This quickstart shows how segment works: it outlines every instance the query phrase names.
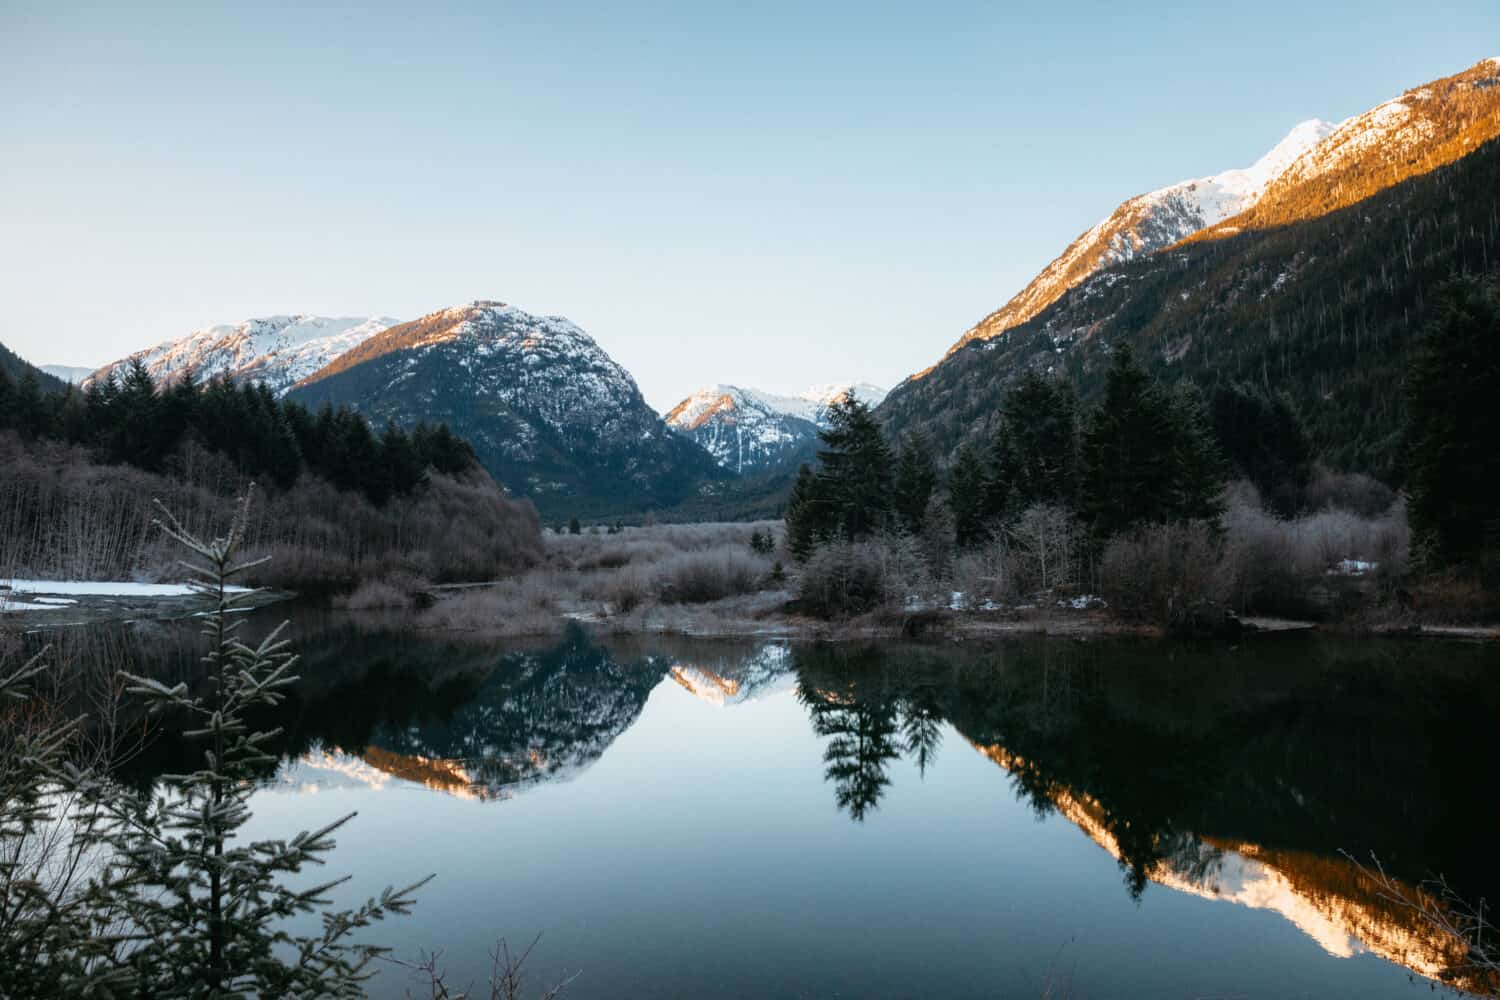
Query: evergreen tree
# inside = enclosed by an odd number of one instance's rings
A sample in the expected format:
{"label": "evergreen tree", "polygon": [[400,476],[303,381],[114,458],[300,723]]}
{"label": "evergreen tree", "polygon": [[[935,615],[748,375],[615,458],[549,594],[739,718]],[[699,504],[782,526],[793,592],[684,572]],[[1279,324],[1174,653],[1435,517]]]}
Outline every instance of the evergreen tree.
{"label": "evergreen tree", "polygon": [[1254,484],[1269,507],[1284,518],[1297,514],[1311,476],[1313,453],[1312,443],[1289,395],[1284,392],[1272,394],[1257,386],[1241,381],[1217,386],[1212,398],[1212,417],[1215,436],[1226,457],[1239,474]]}
{"label": "evergreen tree", "polygon": [[1184,383],[1168,396],[1171,429],[1172,473],[1169,517],[1174,520],[1205,520],[1217,522],[1224,512],[1223,493],[1226,475],[1226,463],[1213,433],[1212,423],[1200,392],[1191,383]]}
{"label": "evergreen tree", "polygon": [[[345,879],[308,882],[297,877],[328,858],[334,834],[353,814],[287,839],[245,836],[253,798],[275,756],[267,751],[281,730],[253,727],[249,716],[281,705],[296,661],[278,629],[257,644],[240,639],[241,616],[232,614],[255,591],[231,592],[229,581],[258,563],[241,561],[248,505],[242,502],[227,536],[203,543],[168,514],[165,530],[194,556],[194,588],[216,604],[206,622],[206,692],[195,696],[184,682],[171,686],[151,678],[121,674],[126,690],[153,711],[193,720],[186,736],[204,745],[195,771],[162,776],[159,785],[139,795],[98,770],[74,766],[65,749],[81,733],[81,720],[45,725],[0,767],[0,902],[0,996],[197,997],[362,997],[372,961],[386,949],[354,942],[352,936],[388,915],[407,913],[422,882],[391,890],[351,910],[332,910],[326,894]],[[31,864],[23,849],[47,829],[67,828],[67,848],[87,872],[86,885],[57,899],[47,895],[51,876],[28,880],[12,863]],[[10,706],[26,703],[42,669],[34,660],[16,673],[0,676],[0,697]]]}
{"label": "evergreen tree", "polygon": [[1137,364],[1128,346],[1120,347],[1107,374],[1103,401],[1093,414],[1083,436],[1084,483],[1081,507],[1099,536],[1106,537],[1144,524],[1217,517],[1221,510],[1218,497],[1222,487],[1223,470],[1205,413],[1194,395],[1164,392]]}
{"label": "evergreen tree", "polygon": [[16,388],[8,372],[0,367],[0,430],[11,429],[17,425],[17,395]]}
{"label": "evergreen tree", "polygon": [[1050,504],[1072,508],[1076,502],[1078,454],[1076,399],[1071,382],[1062,378],[1051,378],[1029,368],[1002,403],[1000,425],[992,448],[992,476],[987,491],[986,513],[1008,519],[1037,504]]}
{"label": "evergreen tree", "polygon": [[786,506],[785,521],[788,548],[797,560],[805,560],[811,553],[819,540],[825,535],[827,527],[821,502],[817,476],[807,464],[802,464],[799,469]]}
{"label": "evergreen tree", "polygon": [[970,546],[982,540],[986,535],[985,514],[986,472],[977,452],[967,443],[960,448],[949,474],[948,505],[952,515],[956,543],[961,548]]}
{"label": "evergreen tree", "polygon": [[900,451],[893,483],[893,507],[900,529],[914,534],[921,534],[926,512],[936,486],[937,476],[928,442],[922,434],[916,433],[907,436]]}
{"label": "evergreen tree", "polygon": [[830,506],[832,522],[843,537],[854,540],[880,532],[888,526],[892,507],[892,476],[890,451],[868,405],[852,396],[847,396],[828,407],[829,427],[819,434],[825,446],[819,453],[820,464],[819,487],[822,502]]}
{"label": "evergreen tree", "polygon": [[1500,295],[1468,282],[1447,286],[1435,320],[1427,328],[1411,363],[1408,381],[1409,421],[1405,444],[1412,526],[1442,564],[1467,566],[1482,571],[1487,585],[1494,584],[1496,555],[1500,543],[1500,407]]}

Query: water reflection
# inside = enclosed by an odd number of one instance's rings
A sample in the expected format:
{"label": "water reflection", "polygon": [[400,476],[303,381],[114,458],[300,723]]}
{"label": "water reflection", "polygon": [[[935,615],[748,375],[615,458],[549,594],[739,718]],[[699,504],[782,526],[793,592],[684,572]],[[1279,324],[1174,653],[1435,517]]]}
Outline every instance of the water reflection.
{"label": "water reflection", "polygon": [[[995,765],[997,777],[1039,816],[1065,819],[1116,860],[1125,892],[1138,899],[1153,887],[1279,914],[1334,957],[1371,953],[1470,990],[1496,992],[1500,984],[1466,968],[1463,945],[1381,896],[1340,852],[1375,853],[1408,886],[1441,871],[1469,898],[1495,897],[1500,881],[1483,814],[1493,749],[1486,734],[1500,711],[1500,683],[1484,649],[1328,641],[1240,647],[1032,641],[981,649],[898,646],[862,648],[599,639],[580,628],[529,648],[504,648],[340,625],[308,629],[303,623],[303,682],[288,701],[283,763],[266,780],[293,789],[416,787],[491,804],[583,774],[634,725],[657,690],[685,691],[708,707],[733,710],[766,698],[795,697],[821,747],[823,776],[835,806],[856,824],[875,824],[905,759],[921,781],[954,755],[975,752]],[[193,642],[155,633],[91,640],[90,655],[156,660],[158,673],[191,681]],[[165,733],[136,764],[143,782],[188,751]]]}

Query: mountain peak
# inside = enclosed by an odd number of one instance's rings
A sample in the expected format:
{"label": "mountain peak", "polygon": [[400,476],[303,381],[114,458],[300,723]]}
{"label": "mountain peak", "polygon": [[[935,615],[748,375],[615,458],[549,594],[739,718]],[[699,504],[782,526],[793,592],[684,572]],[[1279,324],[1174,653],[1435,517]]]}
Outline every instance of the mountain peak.
{"label": "mountain peak", "polygon": [[805,456],[818,439],[818,431],[827,426],[827,411],[836,401],[852,396],[874,407],[886,397],[886,390],[864,382],[841,382],[815,386],[795,395],[783,395],[727,384],[708,386],[689,395],[665,415],[667,425],[709,452],[720,466],[741,473],[765,469]]}
{"label": "mountain peak", "polygon": [[387,329],[296,385],[293,397],[311,405],[348,403],[375,420],[411,425],[423,420],[445,422],[473,445],[484,467],[516,493],[529,496],[548,517],[654,508],[679,503],[699,479],[723,478],[706,456],[671,433],[645,402],[633,377],[578,326],[561,316],[537,316],[504,302],[478,300],[438,311]]}
{"label": "mountain peak", "polygon": [[1229,169],[1213,175],[1183,181],[1127,199],[1112,214],[1083,233],[1002,308],[984,318],[950,349],[949,355],[972,340],[995,337],[1037,315],[1067,291],[1102,268],[1150,254],[1239,213],[1256,203],[1278,178],[1331,135],[1338,127],[1320,119],[1309,119],[1298,124],[1249,167]]}
{"label": "mountain peak", "polygon": [[388,316],[327,317],[304,314],[278,314],[200,328],[179,339],[166,341],[100,368],[91,378],[105,378],[112,372],[118,376],[132,361],[140,360],[158,384],[170,383],[190,370],[201,380],[226,376],[237,382],[263,382],[280,396],[296,383],[398,322]]}

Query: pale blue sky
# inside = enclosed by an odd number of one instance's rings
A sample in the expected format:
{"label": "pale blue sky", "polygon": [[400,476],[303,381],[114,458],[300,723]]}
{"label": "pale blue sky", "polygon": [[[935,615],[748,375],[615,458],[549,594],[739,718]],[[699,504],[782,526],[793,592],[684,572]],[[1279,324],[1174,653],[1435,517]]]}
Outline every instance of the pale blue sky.
{"label": "pale blue sky", "polygon": [[700,384],[726,381],[781,391],[846,378],[890,384],[933,361],[971,324],[1006,300],[1075,236],[1131,194],[1252,161],[1301,119],[1350,116],[1417,84],[1500,54],[1500,2],[1340,3],[741,4],[501,3],[471,5],[21,4],[0,0],[0,340],[35,362],[95,364],[207,324],[281,312],[414,316],[472,298],[496,298],[577,321],[636,376],[651,403],[664,408]]}

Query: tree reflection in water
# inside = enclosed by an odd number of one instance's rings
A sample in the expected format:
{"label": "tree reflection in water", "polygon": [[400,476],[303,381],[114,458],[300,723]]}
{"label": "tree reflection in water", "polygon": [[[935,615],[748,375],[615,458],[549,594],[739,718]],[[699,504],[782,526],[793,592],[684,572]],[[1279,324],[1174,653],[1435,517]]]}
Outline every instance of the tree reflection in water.
{"label": "tree reflection in water", "polygon": [[[981,649],[893,645],[867,647],[604,641],[575,626],[561,638],[519,649],[393,633],[332,629],[302,638],[304,682],[289,701],[282,754],[292,762],[339,750],[370,773],[413,780],[446,792],[491,800],[578,773],[600,757],[639,717],[654,688],[664,683],[722,703],[750,698],[790,679],[823,748],[824,774],[838,808],[858,823],[872,822],[904,757],[921,778],[937,765],[946,740],[966,742],[1002,769],[1013,792],[1041,815],[1065,817],[1118,860],[1127,893],[1138,898],[1154,883],[1196,895],[1277,909],[1334,954],[1370,949],[1419,972],[1477,991],[1496,986],[1461,974],[1463,951],[1381,897],[1341,853],[1376,856],[1408,886],[1440,873],[1467,899],[1497,898],[1500,878],[1483,806],[1492,784],[1492,724],[1500,715],[1500,678],[1487,648],[1341,640],[1251,643],[1240,647],[1132,642],[1015,641]],[[183,750],[166,732],[135,764],[137,781],[179,764]],[[150,651],[92,634],[90,657],[108,654],[135,665],[150,662]],[[195,650],[188,644],[159,665],[162,674],[186,679]]]}

